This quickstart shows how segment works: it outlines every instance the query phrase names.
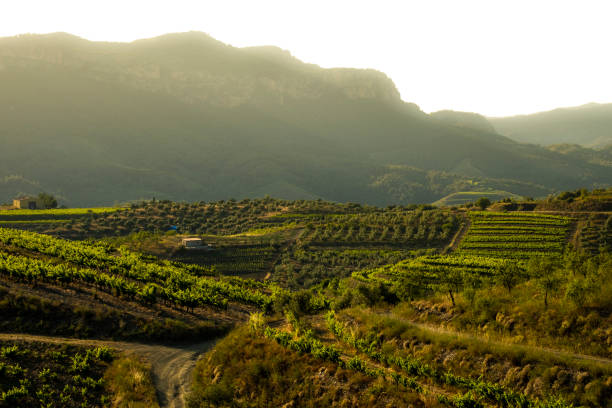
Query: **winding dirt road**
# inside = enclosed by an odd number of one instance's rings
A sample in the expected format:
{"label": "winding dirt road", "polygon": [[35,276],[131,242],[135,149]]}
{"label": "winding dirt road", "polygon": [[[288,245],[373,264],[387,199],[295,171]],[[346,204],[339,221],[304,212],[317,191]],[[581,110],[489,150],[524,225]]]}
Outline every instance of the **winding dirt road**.
{"label": "winding dirt road", "polygon": [[200,343],[185,345],[160,345],[100,340],[88,340],[25,334],[0,333],[0,340],[15,341],[41,342],[87,346],[107,346],[118,350],[132,352],[142,356],[151,363],[153,379],[156,387],[159,402],[161,407],[174,408],[182,408],[186,405],[184,399],[190,388],[191,375],[196,362],[201,355],[212,348],[217,340],[210,340]]}

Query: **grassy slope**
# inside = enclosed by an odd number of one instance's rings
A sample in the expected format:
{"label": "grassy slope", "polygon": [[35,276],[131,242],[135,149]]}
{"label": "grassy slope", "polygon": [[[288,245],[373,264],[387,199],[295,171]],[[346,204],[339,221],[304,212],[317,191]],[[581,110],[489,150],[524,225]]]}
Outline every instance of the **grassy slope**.
{"label": "grassy slope", "polygon": [[383,350],[392,351],[401,355],[413,358],[438,370],[451,372],[455,375],[473,378],[480,376],[486,381],[502,385],[533,398],[545,399],[552,395],[558,395],[578,406],[605,406],[612,399],[612,395],[606,390],[612,380],[612,365],[609,360],[583,359],[541,348],[521,346],[502,342],[495,342],[477,335],[463,335],[452,331],[411,323],[400,307],[391,313],[381,310],[375,311],[359,308],[347,310],[340,315],[340,320],[347,322],[358,337],[378,339]]}
{"label": "grassy slope", "polygon": [[144,361],[136,355],[127,354],[115,359],[105,373],[104,378],[106,382],[106,388],[109,392],[111,396],[111,408],[159,408],[155,388],[150,373],[151,369],[150,364]]}
{"label": "grassy slope", "polygon": [[316,407],[327,406],[350,407],[411,406],[419,407],[436,405],[432,400],[424,400],[420,396],[371,377],[345,369],[324,361],[286,349],[272,341],[252,334],[245,327],[234,332],[217,344],[215,348],[198,363],[195,371],[193,392],[189,399],[189,407],[221,407],[229,405],[240,407],[268,407],[273,406],[298,407]]}

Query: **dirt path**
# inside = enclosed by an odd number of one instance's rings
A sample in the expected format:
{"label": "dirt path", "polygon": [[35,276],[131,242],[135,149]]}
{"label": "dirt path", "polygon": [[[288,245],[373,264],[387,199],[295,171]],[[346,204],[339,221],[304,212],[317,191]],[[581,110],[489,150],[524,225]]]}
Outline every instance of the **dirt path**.
{"label": "dirt path", "polygon": [[200,355],[211,349],[217,340],[210,340],[199,343],[187,345],[160,345],[100,340],[88,340],[23,334],[0,334],[0,340],[13,341],[26,341],[41,342],[87,346],[105,346],[124,351],[133,352],[144,357],[151,363],[153,379],[156,387],[159,402],[161,407],[174,408],[181,408],[185,406],[184,398],[190,389],[191,375],[196,362]]}
{"label": "dirt path", "polygon": [[443,249],[442,254],[444,255],[456,249],[471,226],[471,222],[469,218],[470,217],[466,217],[464,223],[461,227],[455,234],[452,239],[450,243]]}
{"label": "dirt path", "polygon": [[574,225],[572,230],[571,230],[569,234],[570,236],[569,242],[574,248],[579,249],[580,245],[580,237],[582,233],[582,231],[586,225],[586,221],[584,220],[578,220]]}

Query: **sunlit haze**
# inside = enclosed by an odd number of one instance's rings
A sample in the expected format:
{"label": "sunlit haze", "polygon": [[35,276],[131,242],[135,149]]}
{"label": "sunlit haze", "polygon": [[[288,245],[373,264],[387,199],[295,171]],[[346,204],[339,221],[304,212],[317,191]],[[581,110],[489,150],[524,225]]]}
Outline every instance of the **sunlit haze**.
{"label": "sunlit haze", "polygon": [[63,31],[96,41],[129,41],[168,33],[195,30],[206,32],[220,41],[239,47],[255,45],[275,45],[288,50],[299,59],[325,67],[373,68],[384,72],[396,83],[403,100],[416,103],[426,112],[447,109],[477,112],[492,116],[526,113],[593,102],[612,102],[612,56],[610,52],[612,3],[605,1],[455,1],[269,1],[206,1],[46,0],[36,1],[21,0],[0,2],[0,36]]}

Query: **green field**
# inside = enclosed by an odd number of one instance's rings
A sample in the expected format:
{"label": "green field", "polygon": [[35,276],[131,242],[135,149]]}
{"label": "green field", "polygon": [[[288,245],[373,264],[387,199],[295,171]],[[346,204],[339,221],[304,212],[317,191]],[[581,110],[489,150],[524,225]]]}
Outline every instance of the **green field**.
{"label": "green field", "polygon": [[14,225],[25,224],[23,225],[32,224],[58,224],[70,222],[70,219],[39,219],[33,220],[0,220],[0,225]]}
{"label": "green field", "polygon": [[0,221],[27,221],[50,220],[59,220],[69,218],[78,218],[92,214],[106,214],[121,211],[123,208],[111,207],[95,207],[91,208],[75,208],[57,209],[35,210],[24,209],[4,210],[0,210]]}

